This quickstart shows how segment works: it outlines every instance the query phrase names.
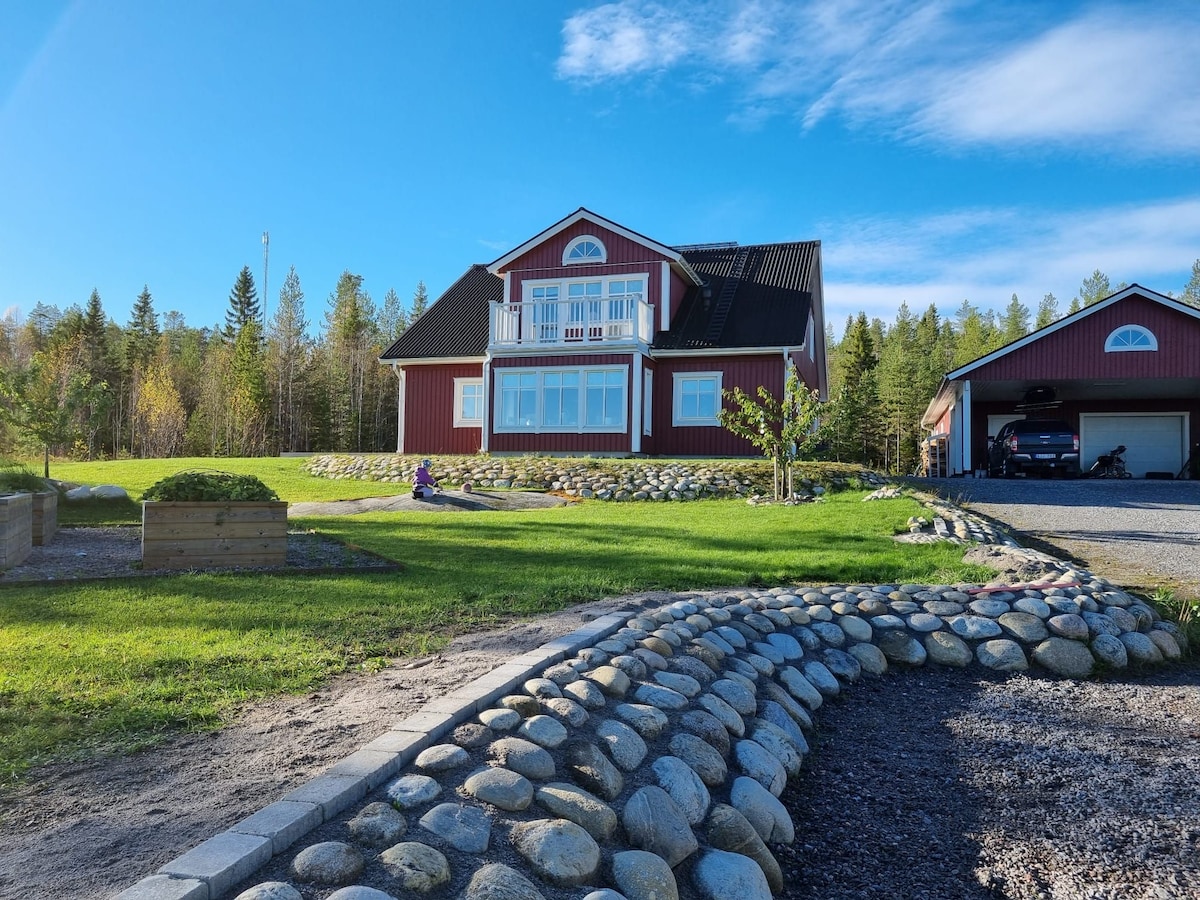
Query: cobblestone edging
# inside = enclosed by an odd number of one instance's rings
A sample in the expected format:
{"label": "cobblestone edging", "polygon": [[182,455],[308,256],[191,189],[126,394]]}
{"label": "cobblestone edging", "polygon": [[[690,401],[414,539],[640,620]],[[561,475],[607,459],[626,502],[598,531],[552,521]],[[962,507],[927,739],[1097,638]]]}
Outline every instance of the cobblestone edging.
{"label": "cobblestone edging", "polygon": [[[634,900],[695,895],[715,900],[767,900],[784,888],[771,845],[791,843],[795,828],[778,798],[789,778],[799,777],[815,715],[825,700],[851,688],[864,674],[881,674],[891,667],[980,665],[1003,673],[1036,668],[1065,677],[1085,677],[1099,666],[1122,668],[1177,658],[1187,649],[1182,634],[1147,605],[1083,570],[1020,547],[988,544],[967,553],[1037,583],[973,585],[855,585],[689,593],[651,613],[606,615],[431,703],[319,777],[180,857],[118,896],[120,900],[217,900],[240,888],[239,900],[299,900],[298,884],[330,900],[383,900],[431,890],[464,898]],[[322,823],[322,840],[293,849]],[[271,880],[253,878],[265,864]]]}
{"label": "cobblestone edging", "polygon": [[[769,460],[733,460],[707,461],[701,464],[639,460],[599,459],[584,461],[536,457],[473,457],[449,456],[431,458],[433,476],[445,486],[454,487],[468,483],[477,489],[506,488],[557,491],[574,498],[619,501],[675,501],[708,498],[747,498],[771,492],[772,469]],[[310,458],[303,470],[318,477],[408,484],[421,457],[397,455],[326,455]],[[882,484],[887,480],[878,474],[844,465],[841,471],[832,471],[823,485],[807,478],[796,478],[795,492],[804,498],[821,494],[825,488],[837,489]]]}

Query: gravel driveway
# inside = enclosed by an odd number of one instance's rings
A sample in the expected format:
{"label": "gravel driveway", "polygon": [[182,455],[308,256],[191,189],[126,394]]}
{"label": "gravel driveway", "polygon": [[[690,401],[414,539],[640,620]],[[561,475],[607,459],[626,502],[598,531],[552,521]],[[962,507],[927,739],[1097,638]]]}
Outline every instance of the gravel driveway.
{"label": "gravel driveway", "polygon": [[990,479],[922,479],[916,483],[975,511],[1006,524],[1045,545],[1040,548],[1060,557],[1073,557],[1117,583],[1149,590],[1162,586],[1200,597],[1200,485],[1199,481]]}

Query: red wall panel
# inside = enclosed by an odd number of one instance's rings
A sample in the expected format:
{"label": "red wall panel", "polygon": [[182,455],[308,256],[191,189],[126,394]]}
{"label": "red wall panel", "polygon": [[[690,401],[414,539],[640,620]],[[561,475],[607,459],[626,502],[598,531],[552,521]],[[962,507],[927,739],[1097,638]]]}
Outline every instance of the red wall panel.
{"label": "red wall panel", "polygon": [[[1200,377],[1200,320],[1166,307],[1159,303],[1134,295],[1060,329],[969,373],[966,377],[972,380],[1020,380],[1172,378]],[[1114,329],[1130,324],[1145,327],[1155,335],[1159,349],[1155,352],[1104,352],[1105,340]]]}
{"label": "red wall panel", "polygon": [[781,354],[761,356],[738,356],[658,359],[654,381],[653,421],[654,453],[664,456],[759,456],[759,452],[746,440],[736,437],[720,426],[676,427],[672,425],[675,373],[723,371],[722,388],[727,391],[739,386],[749,394],[755,394],[760,384],[778,398],[782,394],[784,378],[784,362]]}
{"label": "red wall panel", "polygon": [[453,426],[455,378],[479,378],[482,374],[482,364],[456,364],[435,366],[414,366],[405,368],[404,439],[403,453],[451,454],[473,454],[479,451],[481,444],[481,428],[457,428]]}

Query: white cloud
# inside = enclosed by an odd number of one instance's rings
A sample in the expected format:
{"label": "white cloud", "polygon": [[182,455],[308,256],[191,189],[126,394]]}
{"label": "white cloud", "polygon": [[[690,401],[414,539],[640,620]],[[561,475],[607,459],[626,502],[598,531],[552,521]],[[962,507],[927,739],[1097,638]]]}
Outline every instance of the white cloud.
{"label": "white cloud", "polygon": [[1055,294],[1063,311],[1079,290],[1082,280],[1099,268],[1114,285],[1132,281],[1162,293],[1179,292],[1190,276],[1191,265],[1200,253],[1200,195],[1173,201],[1135,206],[1123,205],[1062,213],[1035,209],[969,210],[917,220],[883,219],[850,223],[828,222],[822,227],[827,317],[839,329],[846,316],[861,310],[890,322],[902,300],[918,313],[932,302],[947,316],[965,300],[982,308],[1002,309],[1014,293],[1033,310],[1046,292]]}
{"label": "white cloud", "polygon": [[568,19],[563,26],[563,50],[557,65],[560,77],[592,81],[671,67],[686,53],[692,44],[688,20],[673,10],[655,4],[621,0],[578,13]]}
{"label": "white cloud", "polygon": [[1144,149],[1191,152],[1200,151],[1200,82],[1191,52],[1200,36],[1196,22],[1166,22],[1111,15],[1097,15],[1067,23],[970,68],[953,73],[939,84],[940,93],[923,102],[916,118],[921,131],[949,136],[965,142],[988,141],[1015,143],[1046,141],[1062,144],[1110,140]]}
{"label": "white cloud", "polygon": [[742,84],[742,107],[728,111],[729,121],[754,126],[771,114],[798,115],[809,128],[827,117],[840,116],[853,125],[873,124],[914,139],[959,145],[1058,146],[1134,151],[1143,155],[1200,153],[1200,72],[1194,64],[1194,48],[1200,44],[1200,6],[1172,5],[1169,12],[1146,4],[1098,7],[1068,19],[1046,20],[1057,8],[1035,5],[1014,9],[952,0],[683,0],[668,7],[643,0],[621,0],[578,13],[566,21],[558,72],[564,78],[592,81],[672,68],[703,69]]}

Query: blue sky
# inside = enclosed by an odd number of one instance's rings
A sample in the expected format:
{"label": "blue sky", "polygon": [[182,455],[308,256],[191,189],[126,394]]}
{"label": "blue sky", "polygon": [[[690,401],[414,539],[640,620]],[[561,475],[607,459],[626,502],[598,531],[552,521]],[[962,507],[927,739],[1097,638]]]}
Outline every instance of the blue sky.
{"label": "blue sky", "polygon": [[665,243],[822,240],[828,316],[837,326],[860,308],[890,321],[901,301],[950,313],[964,300],[999,310],[1015,292],[1031,309],[1050,291],[1066,306],[1093,269],[1164,292],[1181,292],[1200,250],[1200,2],[956,2],[952,0],[679,0],[675,2],[221,2],[0,0],[0,309],[83,305],[95,286],[109,315],[124,325],[138,291],[148,283],[158,311],[179,310],[192,326],[223,322],[230,287],[244,264],[262,281],[262,231],[271,232],[269,309],[289,265],[297,269],[315,325],[342,270],[356,272],[377,302],[393,287],[407,303],[420,279],[435,298],[471,263],[490,261],[581,205]]}

